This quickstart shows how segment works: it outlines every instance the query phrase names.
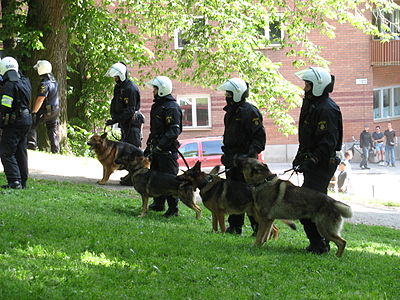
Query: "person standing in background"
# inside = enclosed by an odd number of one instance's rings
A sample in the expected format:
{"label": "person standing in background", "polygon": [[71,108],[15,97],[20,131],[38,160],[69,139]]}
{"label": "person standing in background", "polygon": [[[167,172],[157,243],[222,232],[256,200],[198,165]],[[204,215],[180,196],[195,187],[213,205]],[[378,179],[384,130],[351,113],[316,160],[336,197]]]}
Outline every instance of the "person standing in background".
{"label": "person standing in background", "polygon": [[375,132],[372,134],[372,138],[374,142],[374,144],[375,150],[378,158],[378,162],[381,166],[382,165],[384,164],[385,156],[384,139],[385,141],[384,134],[385,133],[382,133],[379,125],[378,124],[375,128]]}
{"label": "person standing in background", "polygon": [[363,169],[370,169],[368,166],[369,152],[373,147],[373,141],[370,133],[369,132],[369,125],[365,123],[364,130],[361,132],[360,137],[360,146],[362,150],[362,159],[360,163],[360,168]]}
{"label": "person standing in background", "polygon": [[387,125],[388,128],[384,133],[386,144],[385,142],[386,161],[386,165],[388,166],[395,167],[395,147],[397,144],[397,139],[395,130],[393,130],[392,125],[390,122]]}

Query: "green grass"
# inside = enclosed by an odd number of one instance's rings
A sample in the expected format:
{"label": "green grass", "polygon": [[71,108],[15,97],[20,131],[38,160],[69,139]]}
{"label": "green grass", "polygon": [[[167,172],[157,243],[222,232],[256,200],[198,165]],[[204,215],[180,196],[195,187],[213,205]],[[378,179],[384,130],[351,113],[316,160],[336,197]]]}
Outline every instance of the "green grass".
{"label": "green grass", "polygon": [[[194,212],[180,204],[181,214],[179,218],[165,219],[159,213],[151,212],[144,218],[136,218],[140,211],[141,199],[133,190],[111,191],[92,185],[81,185],[40,180],[30,180],[28,190],[0,190],[0,299],[399,299],[400,281],[400,235],[398,230],[383,227],[345,224],[342,235],[349,242],[342,258],[334,257],[335,245],[329,255],[317,256],[304,253],[303,248],[308,244],[300,224],[295,232],[278,222],[281,234],[279,240],[272,241],[260,248],[252,248],[253,239],[248,225],[242,237],[211,233],[210,213],[204,208],[201,220],[194,219]],[[6,181],[1,173],[0,182]]]}

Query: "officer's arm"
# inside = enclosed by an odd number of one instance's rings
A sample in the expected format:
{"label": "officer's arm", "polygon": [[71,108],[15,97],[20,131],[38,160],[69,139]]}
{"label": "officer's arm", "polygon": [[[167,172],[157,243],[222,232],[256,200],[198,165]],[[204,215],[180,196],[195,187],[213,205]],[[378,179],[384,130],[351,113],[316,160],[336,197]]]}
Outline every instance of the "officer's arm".
{"label": "officer's arm", "polygon": [[133,89],[128,89],[130,90],[125,90],[123,95],[122,96],[123,101],[126,101],[127,106],[126,108],[118,118],[120,122],[125,122],[131,119],[132,119],[133,115],[134,115],[136,102],[136,97]]}
{"label": "officer's arm", "polygon": [[37,113],[41,107],[43,103],[46,98],[45,96],[38,96],[35,102],[34,107],[32,111],[32,113]]}
{"label": "officer's arm", "polygon": [[6,82],[3,87],[2,90],[1,97],[0,102],[1,100],[0,111],[3,117],[4,117],[4,115],[10,112],[11,112],[14,99],[14,86],[8,82]]}
{"label": "officer's arm", "polygon": [[328,160],[333,152],[335,153],[336,146],[338,142],[339,137],[338,118],[338,112],[326,111],[322,111],[317,120],[316,133],[315,131],[317,143],[312,154],[313,154],[318,161],[324,160]]}
{"label": "officer's arm", "polygon": [[181,117],[182,119],[181,113],[178,109],[174,108],[167,108],[165,111],[164,117],[165,119],[163,120],[166,128],[165,134],[161,137],[159,141],[158,146],[162,150],[169,150],[173,148],[174,147],[174,143],[177,139],[179,135],[181,132]]}
{"label": "officer's arm", "polygon": [[251,136],[249,150],[249,154],[254,155],[252,154],[257,154],[261,152],[265,149],[266,138],[266,134],[265,129],[263,125],[263,120],[262,115],[258,112],[253,112],[251,115],[250,120],[248,120],[250,134]]}

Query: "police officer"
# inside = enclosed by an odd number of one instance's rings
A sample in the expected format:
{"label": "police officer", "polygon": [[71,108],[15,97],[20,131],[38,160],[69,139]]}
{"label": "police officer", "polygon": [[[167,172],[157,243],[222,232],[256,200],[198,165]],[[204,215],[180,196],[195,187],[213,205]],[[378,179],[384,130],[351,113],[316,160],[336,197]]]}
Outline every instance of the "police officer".
{"label": "police officer", "polygon": [[[225,128],[223,138],[223,144],[222,149],[224,154],[221,159],[222,162],[228,170],[226,174],[228,179],[244,182],[244,178],[240,169],[234,166],[233,162],[235,156],[241,156],[257,158],[258,154],[264,150],[266,141],[266,133],[263,124],[263,119],[261,114],[255,106],[247,102],[246,99],[249,95],[249,91],[248,84],[243,80],[239,78],[231,78],[217,89],[226,92],[225,97],[227,105],[223,108],[226,112],[224,119]],[[238,215],[230,215],[228,218],[229,227],[227,229],[227,233],[241,234],[244,221],[244,214]],[[254,233],[257,231],[257,224],[253,216],[248,216]]]}
{"label": "police officer", "polygon": [[[325,69],[318,67],[312,67],[295,73],[299,78],[305,81],[305,85],[304,89],[305,93],[299,119],[299,148],[296,156],[293,162],[293,168],[298,171],[303,173],[304,177],[304,181],[303,186],[327,194],[327,189],[330,181],[340,161],[336,156],[336,151],[341,150],[343,133],[341,111],[337,104],[329,97],[329,93],[333,91],[334,79]],[[330,252],[329,241],[326,241],[318,232],[314,222],[309,219],[301,219],[306,234],[311,244],[305,249],[309,252],[319,254]]]}
{"label": "police officer", "polygon": [[132,144],[138,147],[141,147],[141,129],[144,122],[143,115],[139,112],[140,106],[140,93],[137,85],[128,79],[128,73],[126,65],[121,62],[119,62],[112,65],[105,75],[107,76],[114,77],[115,82],[114,93],[110,108],[111,119],[106,121],[106,126],[118,123],[118,127],[121,128],[122,141]]}
{"label": "police officer", "polygon": [[[182,131],[182,112],[180,107],[177,102],[171,94],[172,90],[172,82],[167,76],[157,76],[146,84],[153,87],[154,102],[151,108],[150,117],[150,133],[144,154],[151,157],[151,169],[158,171],[176,175],[179,171],[177,150],[179,146],[178,137]],[[165,200],[168,204],[168,209],[164,215],[165,217],[178,216],[178,198],[170,196],[154,198],[154,202],[148,208],[155,211],[164,211],[165,207]]]}
{"label": "police officer", "polygon": [[60,105],[58,88],[58,84],[52,73],[52,66],[50,62],[46,60],[38,60],[33,68],[37,70],[38,74],[41,78],[41,81],[38,87],[37,97],[32,112],[32,126],[28,136],[28,149],[36,150],[37,146],[37,128],[40,122],[45,122],[52,153],[59,153],[60,151],[59,119],[60,111]]}
{"label": "police officer", "polygon": [[29,110],[31,97],[31,85],[28,79],[18,72],[18,62],[12,57],[4,57],[0,63],[0,75],[2,75],[4,81],[0,91],[0,97],[1,101],[0,110],[1,119],[2,137],[0,144],[0,155],[4,170],[8,183],[0,187],[4,188],[20,189],[26,187],[28,176],[27,145],[27,135],[32,123],[31,115]]}

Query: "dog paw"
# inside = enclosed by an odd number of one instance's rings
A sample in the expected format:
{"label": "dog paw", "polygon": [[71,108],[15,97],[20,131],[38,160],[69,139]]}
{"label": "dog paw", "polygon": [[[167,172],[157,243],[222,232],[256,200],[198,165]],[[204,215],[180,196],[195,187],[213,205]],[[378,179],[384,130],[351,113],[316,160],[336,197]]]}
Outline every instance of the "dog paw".
{"label": "dog paw", "polygon": [[96,182],[100,185],[106,185],[104,184],[106,183],[101,180],[100,180]]}

